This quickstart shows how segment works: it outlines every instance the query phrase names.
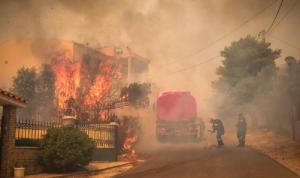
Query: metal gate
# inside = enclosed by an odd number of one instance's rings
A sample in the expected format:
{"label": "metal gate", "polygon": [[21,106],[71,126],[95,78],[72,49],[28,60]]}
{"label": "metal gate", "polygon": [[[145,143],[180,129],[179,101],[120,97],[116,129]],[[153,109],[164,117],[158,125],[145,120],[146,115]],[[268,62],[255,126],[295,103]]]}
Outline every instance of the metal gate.
{"label": "metal gate", "polygon": [[76,126],[85,133],[96,142],[96,146],[98,146],[94,149],[93,160],[94,161],[117,161],[118,159],[118,125],[108,124],[78,124],[77,122]]}

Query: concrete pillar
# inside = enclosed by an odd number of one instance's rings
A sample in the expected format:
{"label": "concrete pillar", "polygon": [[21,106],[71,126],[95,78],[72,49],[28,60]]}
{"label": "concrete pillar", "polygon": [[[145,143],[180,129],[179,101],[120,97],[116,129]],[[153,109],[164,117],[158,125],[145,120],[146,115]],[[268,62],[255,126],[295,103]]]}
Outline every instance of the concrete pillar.
{"label": "concrete pillar", "polygon": [[69,125],[75,125],[75,120],[77,119],[73,116],[64,116],[63,119],[63,124],[64,126]]}
{"label": "concrete pillar", "polygon": [[14,106],[3,106],[3,115],[1,133],[2,133],[1,138],[2,136],[2,149],[1,158],[2,156],[1,163],[1,178],[13,177],[14,172],[13,174],[14,169],[13,169],[15,162],[15,144],[16,124],[16,107]]}

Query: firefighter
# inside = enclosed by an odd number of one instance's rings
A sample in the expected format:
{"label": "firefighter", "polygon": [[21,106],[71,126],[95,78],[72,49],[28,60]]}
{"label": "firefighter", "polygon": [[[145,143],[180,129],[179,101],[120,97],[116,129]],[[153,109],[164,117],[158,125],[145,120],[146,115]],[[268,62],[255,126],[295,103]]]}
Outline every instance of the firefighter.
{"label": "firefighter", "polygon": [[218,119],[209,118],[209,122],[213,124],[212,126],[212,130],[208,130],[212,133],[216,133],[214,132],[217,131],[217,138],[216,136],[218,143],[218,144],[217,148],[221,148],[221,147],[226,144],[224,144],[222,139],[221,136],[224,135],[225,132],[224,127],[222,123],[223,122]]}
{"label": "firefighter", "polygon": [[204,139],[204,131],[206,127],[205,128],[205,124],[202,117],[200,117],[198,118],[200,130],[200,139],[199,137],[200,140]]}
{"label": "firefighter", "polygon": [[238,122],[236,125],[237,129],[237,138],[239,141],[239,145],[236,146],[240,147],[244,147],[245,145],[245,138],[247,126],[246,120],[242,114],[242,112],[237,112],[237,116]]}

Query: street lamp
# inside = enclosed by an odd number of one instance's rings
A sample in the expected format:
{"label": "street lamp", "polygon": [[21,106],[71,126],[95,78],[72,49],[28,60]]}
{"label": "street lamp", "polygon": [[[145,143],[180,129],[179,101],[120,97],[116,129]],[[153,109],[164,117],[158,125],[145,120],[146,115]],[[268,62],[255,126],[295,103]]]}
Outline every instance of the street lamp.
{"label": "street lamp", "polygon": [[[296,107],[294,102],[293,101],[293,96],[292,91],[290,91],[291,103],[291,109],[292,115],[291,119],[292,133],[292,138],[294,142],[296,140],[296,136],[295,119],[295,111]],[[292,66],[295,61],[296,61],[294,57],[290,56],[289,56],[285,58],[285,60],[288,65],[288,74],[291,81],[292,79]]]}

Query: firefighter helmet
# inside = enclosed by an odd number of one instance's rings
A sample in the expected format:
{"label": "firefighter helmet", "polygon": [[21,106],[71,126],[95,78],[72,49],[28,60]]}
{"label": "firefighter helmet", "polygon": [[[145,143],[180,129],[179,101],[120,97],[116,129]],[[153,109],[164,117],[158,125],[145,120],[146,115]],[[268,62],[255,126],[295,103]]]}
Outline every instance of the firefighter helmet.
{"label": "firefighter helmet", "polygon": [[209,122],[211,122],[215,120],[213,118],[209,118]]}
{"label": "firefighter helmet", "polygon": [[243,114],[241,113],[243,112],[238,111],[240,112],[237,112],[237,114],[238,116]]}

